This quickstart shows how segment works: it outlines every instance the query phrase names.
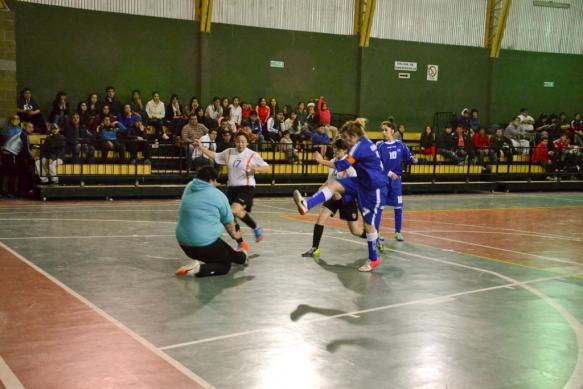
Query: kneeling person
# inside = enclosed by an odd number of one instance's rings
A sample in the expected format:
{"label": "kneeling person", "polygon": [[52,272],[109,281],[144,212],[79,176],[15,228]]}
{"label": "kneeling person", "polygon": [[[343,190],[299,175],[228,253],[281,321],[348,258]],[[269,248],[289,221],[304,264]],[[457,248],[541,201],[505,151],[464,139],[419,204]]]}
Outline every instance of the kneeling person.
{"label": "kneeling person", "polygon": [[197,177],[190,182],[185,189],[181,201],[176,236],[180,246],[187,256],[195,260],[190,264],[182,267],[176,272],[176,276],[195,276],[202,277],[216,275],[223,275],[229,272],[232,263],[247,265],[247,252],[243,250],[235,250],[220,238],[225,229],[234,240],[241,239],[241,232],[236,230],[233,216],[226,196],[216,188],[218,175],[214,169],[208,166],[200,169]]}

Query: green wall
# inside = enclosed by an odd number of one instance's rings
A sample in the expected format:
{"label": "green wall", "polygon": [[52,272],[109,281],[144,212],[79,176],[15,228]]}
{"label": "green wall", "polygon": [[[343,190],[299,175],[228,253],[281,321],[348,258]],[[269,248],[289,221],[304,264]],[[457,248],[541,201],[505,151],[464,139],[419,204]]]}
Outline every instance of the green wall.
{"label": "green wall", "polygon": [[[532,113],[565,111],[570,114],[583,109],[583,56],[509,51],[502,51],[500,59],[489,59],[488,49],[373,39],[367,49],[358,48],[356,37],[217,24],[213,24],[211,34],[200,34],[196,22],[97,12],[10,1],[10,5],[16,12],[17,56],[17,75],[19,88],[26,86],[32,88],[40,104],[47,110],[57,90],[65,90],[74,104],[93,90],[103,94],[105,85],[113,84],[124,101],[132,89],[139,88],[147,96],[154,90],[159,90],[165,102],[171,93],[178,93],[184,103],[192,96],[201,96],[205,104],[213,95],[228,96],[238,95],[244,100],[255,102],[259,96],[277,97],[280,103],[296,105],[297,101],[326,96],[333,113],[357,114],[370,118],[370,129],[391,114],[412,131],[420,131],[423,125],[432,123],[433,113],[439,111],[459,112],[465,107],[480,109],[483,123],[507,123],[520,107],[527,106]],[[398,79],[394,61],[417,62],[418,66],[409,79]],[[439,64],[439,81],[426,81],[427,64]],[[270,60],[285,61],[285,68],[270,68]],[[543,88],[543,81],[555,81],[555,88]]]}
{"label": "green wall", "polygon": [[166,100],[171,93],[177,92],[185,102],[198,91],[198,25],[192,22],[167,19],[88,11],[18,2],[10,7],[16,11],[17,61],[17,76],[19,88],[30,87],[43,110],[49,110],[57,91],[63,90],[68,93],[69,101],[75,104],[93,91],[103,96],[105,87],[111,84],[115,86],[119,97],[124,101],[128,100],[132,89],[141,89],[143,97],[148,97],[153,90],[158,90]]}

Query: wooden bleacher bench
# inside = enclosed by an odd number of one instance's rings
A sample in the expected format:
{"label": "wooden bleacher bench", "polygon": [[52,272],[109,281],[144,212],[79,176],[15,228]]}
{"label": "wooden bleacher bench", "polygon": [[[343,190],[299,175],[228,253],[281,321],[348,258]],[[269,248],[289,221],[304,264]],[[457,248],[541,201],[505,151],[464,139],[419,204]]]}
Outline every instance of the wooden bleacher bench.
{"label": "wooden bleacher bench", "polygon": [[57,166],[57,173],[59,176],[76,175],[116,175],[120,176],[129,175],[152,175],[152,170],[151,165],[117,164],[63,164]]}

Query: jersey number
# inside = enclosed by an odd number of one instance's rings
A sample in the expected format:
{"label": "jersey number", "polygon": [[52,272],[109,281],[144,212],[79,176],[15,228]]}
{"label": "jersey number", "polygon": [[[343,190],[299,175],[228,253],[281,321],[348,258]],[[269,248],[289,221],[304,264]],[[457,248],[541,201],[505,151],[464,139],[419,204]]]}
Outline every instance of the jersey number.
{"label": "jersey number", "polygon": [[389,158],[392,159],[396,159],[397,157],[397,152],[395,151],[391,151],[393,152],[389,152]]}
{"label": "jersey number", "polygon": [[235,168],[239,167],[242,161],[241,159],[237,159],[233,161],[233,167]]}

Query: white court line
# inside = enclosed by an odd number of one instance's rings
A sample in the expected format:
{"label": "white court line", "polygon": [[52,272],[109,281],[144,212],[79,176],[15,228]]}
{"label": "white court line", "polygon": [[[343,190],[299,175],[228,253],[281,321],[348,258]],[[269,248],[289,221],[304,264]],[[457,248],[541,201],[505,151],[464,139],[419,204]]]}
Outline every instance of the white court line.
{"label": "white court line", "polygon": [[211,384],[207,382],[199,376],[165,353],[162,352],[151,343],[127,327],[122,323],[64,284],[54,277],[1,242],[0,247],[9,252],[21,261],[29,266],[41,274],[60,287],[72,296],[79,300],[105,319],[107,320],[159,357],[171,365],[190,379],[205,388],[214,388]]}
{"label": "white court line", "polygon": [[[420,233],[465,233],[488,234],[493,234],[510,235],[542,237],[549,238],[549,236],[542,235],[537,233],[517,232],[497,231],[482,231],[460,230],[409,230],[408,228],[407,232]],[[583,240],[579,238],[558,236],[551,237],[554,239],[570,241],[582,242]]]}
{"label": "white court line", "polygon": [[555,262],[577,266],[583,266],[583,263],[581,263],[565,259],[562,259],[546,256],[523,252],[502,248],[497,247],[493,246],[459,240],[436,236],[420,233],[409,231],[407,232],[416,235],[423,236],[428,238],[441,240],[468,245],[502,251],[523,255],[531,256],[537,258]]}
{"label": "white court line", "polygon": [[9,240],[14,240],[49,239],[80,239],[103,238],[141,238],[164,237],[175,237],[175,234],[168,234],[146,235],[142,235],[134,234],[132,235],[80,235],[58,236],[41,236],[19,237],[0,237],[0,241]]}
{"label": "white court line", "polygon": [[[90,212],[81,208],[76,210],[53,210],[45,209],[47,210],[26,211],[0,212],[0,216],[5,215],[11,216],[18,214],[34,214],[36,215],[41,214],[45,216],[52,214],[75,213],[79,213]],[[174,209],[162,210],[153,210],[131,209],[109,209],[99,211],[102,213],[129,212],[141,212],[145,213],[158,212],[170,212],[174,213],[178,216],[178,208]],[[279,214],[282,212],[270,211],[260,211],[254,210],[252,214]],[[0,218],[1,221],[5,219]]]}
{"label": "white court line", "polygon": [[26,389],[20,381],[12,371],[0,355],[0,384],[2,384],[8,389]]}
{"label": "white court line", "polygon": [[462,226],[484,228],[491,229],[499,231],[515,231],[536,234],[542,237],[557,238],[561,238],[561,237],[565,238],[567,236],[547,233],[542,233],[534,231],[524,230],[513,228],[508,228],[494,227],[486,225],[477,224],[457,223],[446,222],[420,219],[408,218],[407,221],[418,222],[432,223],[437,224],[442,224],[458,226]]}
{"label": "white court line", "polygon": [[144,223],[167,224],[176,224],[176,221],[166,221],[144,220],[138,220],[116,219],[98,219],[76,218],[0,218],[0,221],[67,221],[90,222],[108,222],[131,223]]}
{"label": "white court line", "polygon": [[259,202],[256,204],[259,208],[261,206],[279,210],[284,211],[288,213],[297,212],[295,208],[286,208],[269,205],[267,205]]}

